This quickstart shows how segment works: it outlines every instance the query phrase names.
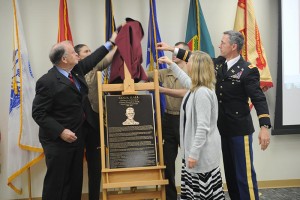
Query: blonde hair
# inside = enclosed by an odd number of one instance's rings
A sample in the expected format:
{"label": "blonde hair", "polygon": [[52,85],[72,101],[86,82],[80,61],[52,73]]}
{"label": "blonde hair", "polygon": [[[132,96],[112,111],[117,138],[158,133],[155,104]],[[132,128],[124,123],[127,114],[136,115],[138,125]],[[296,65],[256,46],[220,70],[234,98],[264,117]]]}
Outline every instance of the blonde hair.
{"label": "blonde hair", "polygon": [[192,59],[188,61],[191,62],[191,66],[190,75],[192,81],[192,85],[190,89],[193,93],[198,87],[204,86],[214,91],[216,82],[214,66],[213,62],[211,58],[207,53],[200,51],[194,51],[189,59]]}

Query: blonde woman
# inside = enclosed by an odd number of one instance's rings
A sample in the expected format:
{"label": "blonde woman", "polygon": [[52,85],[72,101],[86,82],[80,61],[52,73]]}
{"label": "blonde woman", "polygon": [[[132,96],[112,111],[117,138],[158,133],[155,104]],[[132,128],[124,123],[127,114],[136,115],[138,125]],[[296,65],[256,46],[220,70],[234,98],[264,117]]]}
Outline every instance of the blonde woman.
{"label": "blonde woman", "polygon": [[[183,163],[182,167],[181,184],[181,199],[215,199],[213,200],[225,199],[222,184],[222,180],[219,166],[221,153],[221,142],[219,132],[217,127],[218,111],[218,107],[217,98],[214,90],[216,81],[213,62],[208,54],[200,51],[194,51],[192,55],[189,59],[187,65],[188,75],[183,71],[165,55],[158,60],[168,64],[182,84],[184,86],[189,89],[182,102],[180,113],[180,142],[182,159]],[[162,88],[161,91],[167,94],[167,91]]]}

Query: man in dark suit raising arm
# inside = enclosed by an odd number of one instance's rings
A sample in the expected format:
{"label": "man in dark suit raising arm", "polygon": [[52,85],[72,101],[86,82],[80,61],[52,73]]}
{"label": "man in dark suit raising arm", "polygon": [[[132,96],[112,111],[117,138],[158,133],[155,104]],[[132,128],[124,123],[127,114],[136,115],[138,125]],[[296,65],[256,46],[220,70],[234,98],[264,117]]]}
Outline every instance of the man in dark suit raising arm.
{"label": "man in dark suit raising arm", "polygon": [[43,200],[80,200],[82,189],[82,178],[84,139],[87,133],[86,128],[96,123],[92,114],[91,106],[87,96],[88,94],[88,87],[83,76],[94,68],[97,64],[112,48],[117,33],[114,33],[110,40],[86,58],[80,61],[78,55],[69,41],[65,41],[54,45],[50,52],[49,57],[54,66],[36,82],[36,95],[33,102],[32,115],[34,119],[39,126],[39,139],[44,150],[47,169],[43,187]]}

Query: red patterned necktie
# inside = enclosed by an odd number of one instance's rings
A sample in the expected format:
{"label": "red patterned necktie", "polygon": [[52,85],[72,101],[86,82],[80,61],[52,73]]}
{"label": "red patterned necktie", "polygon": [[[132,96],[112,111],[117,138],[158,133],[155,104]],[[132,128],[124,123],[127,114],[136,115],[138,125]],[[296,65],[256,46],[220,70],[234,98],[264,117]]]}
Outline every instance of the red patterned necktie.
{"label": "red patterned necktie", "polygon": [[73,77],[71,73],[69,73],[68,77],[69,79],[72,83],[73,84],[75,84]]}

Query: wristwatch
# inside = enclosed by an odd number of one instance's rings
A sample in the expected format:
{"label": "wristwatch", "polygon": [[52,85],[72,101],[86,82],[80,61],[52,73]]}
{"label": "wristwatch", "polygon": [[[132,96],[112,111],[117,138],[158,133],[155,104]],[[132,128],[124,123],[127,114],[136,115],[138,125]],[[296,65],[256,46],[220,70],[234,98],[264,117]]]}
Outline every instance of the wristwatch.
{"label": "wristwatch", "polygon": [[268,129],[272,128],[271,127],[270,125],[262,125],[261,128],[262,126]]}

